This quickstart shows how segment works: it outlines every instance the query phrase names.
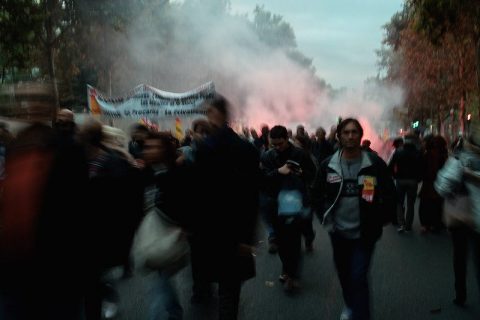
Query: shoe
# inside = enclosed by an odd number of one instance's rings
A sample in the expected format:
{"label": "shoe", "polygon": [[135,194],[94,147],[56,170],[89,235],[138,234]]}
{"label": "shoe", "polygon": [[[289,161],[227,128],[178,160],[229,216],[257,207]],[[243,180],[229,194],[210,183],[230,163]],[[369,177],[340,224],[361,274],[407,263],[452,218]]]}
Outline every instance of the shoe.
{"label": "shoe", "polygon": [[305,243],[305,251],[308,253],[312,253],[314,251],[313,242],[308,242],[310,243]]}
{"label": "shoe", "polygon": [[401,226],[397,228],[397,232],[400,233],[401,233],[405,232],[405,228],[402,226]]}
{"label": "shoe", "polygon": [[112,302],[108,302],[104,301],[102,304],[102,314],[104,319],[113,319],[118,313],[118,308],[117,304]]}
{"label": "shoe", "polygon": [[346,307],[344,307],[341,314],[340,319],[341,320],[351,320],[352,318],[352,312],[350,308]]}
{"label": "shoe", "polygon": [[121,278],[122,280],[126,280],[132,278],[133,276],[133,271],[130,269],[125,269],[123,273]]}
{"label": "shoe", "polygon": [[456,306],[463,307],[465,306],[465,301],[466,303],[465,299],[463,299],[455,298],[453,301],[453,302]]}
{"label": "shoe", "polygon": [[281,283],[285,283],[289,277],[288,276],[287,274],[282,274],[278,277],[280,278],[278,279]]}
{"label": "shoe", "polygon": [[212,296],[207,294],[193,294],[190,300],[191,304],[196,305],[208,305],[210,304],[212,300]]}
{"label": "shoe", "polygon": [[268,251],[270,254],[274,254],[278,252],[278,246],[275,239],[269,239],[268,250]]}
{"label": "shoe", "polygon": [[284,284],[284,289],[285,293],[290,294],[291,294],[297,291],[300,287],[298,281],[295,280],[291,278],[287,278]]}
{"label": "shoe", "polygon": [[404,229],[404,233],[405,231],[407,233],[412,231],[412,228],[410,227],[405,227]]}

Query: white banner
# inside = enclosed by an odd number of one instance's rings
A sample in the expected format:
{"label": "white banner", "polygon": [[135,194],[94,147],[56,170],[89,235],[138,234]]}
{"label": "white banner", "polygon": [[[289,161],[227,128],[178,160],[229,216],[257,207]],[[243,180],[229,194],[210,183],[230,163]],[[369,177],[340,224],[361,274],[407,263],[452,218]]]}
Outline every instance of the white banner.
{"label": "white banner", "polygon": [[202,110],[201,105],[205,100],[213,97],[215,93],[215,88],[213,82],[209,82],[193,90],[183,93],[175,93],[167,92],[142,84],[133,89],[131,93],[123,97],[108,97],[97,89],[89,85],[87,86],[88,96],[88,107],[91,114],[98,115],[102,115],[114,118],[154,118],[177,117],[199,114],[205,114],[205,110]]}

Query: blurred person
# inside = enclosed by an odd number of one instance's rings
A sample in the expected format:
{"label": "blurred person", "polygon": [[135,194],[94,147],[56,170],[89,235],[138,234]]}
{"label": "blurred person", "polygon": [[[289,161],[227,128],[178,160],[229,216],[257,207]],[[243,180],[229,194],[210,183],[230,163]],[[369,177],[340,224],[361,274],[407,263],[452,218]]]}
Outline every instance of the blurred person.
{"label": "blurred person", "polygon": [[143,211],[143,188],[139,172],[132,164],[127,154],[111,147],[109,133],[100,123],[92,119],[86,122],[79,133],[87,149],[89,181],[88,185],[89,213],[95,223],[90,227],[89,241],[92,258],[94,262],[90,269],[90,277],[86,299],[86,319],[91,320],[101,319],[102,315],[107,318],[114,317],[118,310],[118,295],[113,284],[105,280],[105,275],[110,269],[116,266],[124,265],[128,260],[134,232],[140,221]]}
{"label": "blurred person", "polygon": [[263,144],[263,150],[266,151],[269,149],[269,132],[270,130],[268,125],[265,124],[261,126],[261,134],[260,139],[262,140]]}
{"label": "blurred person", "polygon": [[7,157],[7,173],[1,211],[1,218],[0,251],[2,270],[2,275],[8,278],[0,280],[2,290],[12,285],[14,295],[0,301],[8,303],[0,307],[0,319],[31,319],[35,318],[56,319],[81,319],[85,282],[88,278],[89,252],[87,241],[89,222],[84,202],[78,200],[78,196],[86,193],[88,180],[85,154],[83,148],[75,142],[75,126],[72,112],[60,109],[53,129],[35,122],[20,132]]}
{"label": "blurred person", "polygon": [[389,164],[392,158],[395,153],[395,151],[402,147],[403,147],[404,143],[403,137],[396,137],[392,142],[392,149],[387,161],[387,164]]}
{"label": "blurred person", "polygon": [[[118,155],[132,167],[131,174],[132,183],[138,183],[141,179],[139,170],[132,169],[138,167],[137,163],[131,154],[127,151],[126,146],[126,135],[124,131],[118,128],[113,127],[105,125],[102,125],[102,131],[103,135],[102,144],[107,148],[118,154]],[[129,255],[128,254],[124,256],[125,260],[123,264],[123,273],[122,278],[125,279],[131,278],[133,276],[133,272]],[[133,237],[134,231],[136,228],[136,224],[133,224],[131,229],[124,233]],[[133,238],[126,241],[130,243],[133,241]],[[140,215],[137,211],[137,217]]]}
{"label": "blurred person", "polygon": [[319,127],[316,131],[316,135],[315,133],[316,139],[312,145],[312,152],[315,157],[316,158],[318,163],[320,164],[327,158],[331,155],[333,154],[333,148],[330,143],[326,140],[326,131],[321,127]]}
{"label": "blurred person", "polygon": [[[301,236],[305,214],[310,212],[310,198],[309,189],[315,175],[315,167],[312,161],[306,153],[289,142],[287,130],[284,126],[274,126],[270,132],[270,143],[272,148],[261,157],[263,176],[261,195],[265,202],[261,207],[262,214],[270,218],[275,238],[269,235],[269,242],[276,241],[279,255],[282,265],[282,270],[279,280],[283,282],[285,291],[289,294],[299,287],[301,255]],[[312,245],[314,234],[310,233],[306,241],[308,247]],[[295,206],[291,207],[287,200],[295,198]]]}
{"label": "blurred person", "polygon": [[[297,135],[295,139],[295,145],[304,151],[311,160],[314,169],[313,176],[307,189],[307,192],[311,195],[317,183],[317,179],[319,167],[319,164],[315,156],[311,152],[312,147],[312,142],[308,136],[299,136]],[[313,215],[312,208],[308,208],[303,217],[302,226],[302,234],[305,239],[305,248],[307,252],[313,252],[313,242],[315,238],[315,233],[313,229]]]}
{"label": "blurred person", "polygon": [[303,125],[298,125],[296,128],[296,137],[299,136],[303,136],[307,135],[308,136],[305,131],[305,129]]}
{"label": "blurred person", "polygon": [[448,157],[448,152],[445,139],[440,136],[429,136],[424,138],[425,148],[423,158],[424,160],[422,166],[422,186],[419,193],[420,200],[419,207],[419,215],[421,226],[421,232],[435,231],[442,228],[442,221],[441,220],[443,208],[443,199],[437,192],[434,187],[434,182],[440,169],[443,167]]}
{"label": "blurred person", "polygon": [[191,129],[187,129],[186,128],[184,137],[181,143],[181,146],[190,146],[192,141],[192,136],[193,134]]}
{"label": "blurred person", "polygon": [[[396,137],[392,142],[392,146],[393,150],[391,150],[391,152],[386,163],[389,165],[393,156],[395,153],[399,148],[403,147],[404,143],[403,137]],[[398,222],[397,218],[398,214],[398,212],[394,212],[396,213],[392,216],[392,225],[396,226],[398,228],[399,223]]]}
{"label": "blurred person", "polygon": [[450,157],[442,168],[438,173],[434,186],[439,195],[451,201],[451,206],[457,211],[450,214],[448,227],[450,231],[453,251],[453,259],[455,286],[455,297],[453,303],[459,306],[464,306],[467,299],[467,269],[469,250],[473,255],[474,265],[478,289],[480,286],[480,127],[477,122],[470,125],[469,132],[470,130],[469,138],[463,141],[463,149],[457,149],[456,155]]}
{"label": "blurred person", "polygon": [[[46,280],[44,285],[57,292],[59,301],[70,295],[78,297],[80,291],[83,295],[89,262],[89,250],[86,231],[91,221],[85,213],[87,209],[85,202],[77,198],[87,193],[88,183],[88,173],[85,149],[77,140],[77,129],[73,112],[68,109],[60,109],[57,113],[56,120],[53,126],[53,134],[54,160],[46,188],[43,208],[44,212],[43,219],[39,221],[39,246],[44,257],[44,269],[49,271],[44,273],[45,279],[57,278],[57,289],[53,281]],[[62,310],[52,297],[44,297],[50,301],[52,313],[63,319],[67,318]],[[63,270],[59,272],[59,266],[69,266]],[[72,312],[78,317],[78,310]],[[64,282],[68,276],[70,281]],[[72,274],[78,275],[72,279]],[[69,248],[67,253],[65,247]]]}
{"label": "blurred person", "polygon": [[[194,185],[198,184],[196,198],[199,214],[194,214],[194,220],[191,237],[192,268],[197,270],[199,278],[194,280],[207,282],[218,282],[219,290],[219,320],[237,319],[238,310],[241,287],[243,282],[255,276],[255,265],[252,253],[255,235],[258,205],[258,192],[259,166],[258,153],[253,146],[240,138],[228,125],[230,104],[223,96],[218,95],[205,102],[208,120],[212,129],[211,133],[197,151],[195,164],[196,174]],[[203,292],[194,288],[194,298]]]}
{"label": "blurred person", "polygon": [[132,126],[131,133],[131,140],[128,145],[128,150],[131,155],[136,159],[141,159],[142,155],[144,141],[150,130],[145,126],[141,124],[136,124]]}
{"label": "blurred person", "polygon": [[242,137],[247,141],[253,143],[254,140],[252,136],[251,135],[250,131],[248,127],[244,126],[243,128],[242,126]]}
{"label": "blurred person", "polygon": [[251,136],[255,142],[256,139],[260,139],[259,138],[257,131],[253,128],[251,128],[250,131]]}
{"label": "blurred person", "polygon": [[[388,165],[388,167],[394,177],[397,191],[397,212],[398,232],[407,232],[411,231],[414,218],[415,204],[417,196],[418,184],[421,180],[422,176],[421,167],[420,163],[423,163],[423,157],[416,147],[414,141],[411,137],[407,136],[406,135],[403,147],[397,149]],[[405,199],[407,202],[407,206],[405,209]]]}
{"label": "blurred person", "polygon": [[371,152],[377,154],[378,154],[377,152],[372,149],[371,149],[370,145],[371,147],[371,141],[367,139],[366,139],[362,141],[361,146],[362,150],[369,152]]}
{"label": "blurred person", "polygon": [[2,122],[0,122],[0,194],[3,189],[3,185],[5,178],[6,160],[7,154],[9,147],[13,140],[13,136],[8,129],[8,127],[6,123]]}
{"label": "blurred person", "polygon": [[[187,229],[189,220],[187,213],[190,209],[183,199],[187,177],[185,169],[175,165],[176,157],[176,146],[172,135],[168,133],[150,133],[145,141],[144,148],[144,159],[146,164],[147,178],[148,182],[145,191],[145,209],[147,213],[151,206],[155,206],[159,209],[168,217],[170,221]],[[154,281],[151,290],[151,304],[148,319],[152,320],[163,319],[162,314],[162,307],[164,307],[170,320],[179,320],[183,318],[183,311],[172,283],[171,274],[164,270],[158,270],[158,279]]]}
{"label": "blurred person", "polygon": [[261,134],[259,137],[255,138],[255,134],[256,135],[258,136],[256,132],[255,133],[251,132],[253,137],[254,137],[254,144],[255,146],[259,151],[261,155],[269,149],[269,142],[268,138],[269,132],[269,127],[266,125],[262,125],[261,130]]}
{"label": "blurred person", "polygon": [[336,152],[339,148],[340,147],[339,142],[337,138],[337,126],[335,125],[333,125],[330,130],[330,132],[327,138],[327,142],[329,142],[334,152]]}
{"label": "blurred person", "polygon": [[179,165],[192,165],[195,161],[195,155],[199,145],[205,141],[206,137],[210,134],[211,130],[210,126],[207,120],[201,119],[197,119],[192,122],[192,141],[190,146],[183,146],[178,148],[179,156],[177,157],[176,164]]}
{"label": "blurred person", "polygon": [[289,142],[293,144],[294,142],[293,137],[293,133],[292,129],[287,129],[287,133],[289,141]]}
{"label": "blurred person", "polygon": [[43,191],[48,183],[48,175],[51,167],[54,152],[52,146],[53,131],[43,124],[32,124],[21,131],[7,159],[5,187],[1,206],[0,215],[0,264],[1,268],[0,291],[0,319],[32,319],[39,314],[44,315],[40,308],[36,295],[42,274],[37,267],[42,264],[42,258],[39,254],[37,231],[39,227],[37,221],[42,215]]}
{"label": "blurred person", "polygon": [[384,161],[375,154],[363,151],[360,144],[363,134],[363,129],[357,119],[348,118],[339,123],[336,133],[342,147],[321,164],[319,176],[319,186],[314,198],[318,207],[319,217],[329,231],[333,249],[333,256],[338,276],[342,289],[345,306],[340,319],[366,320],[371,318],[368,278],[369,269],[376,242],[381,237],[383,225],[387,223],[395,210],[395,188],[390,174]]}

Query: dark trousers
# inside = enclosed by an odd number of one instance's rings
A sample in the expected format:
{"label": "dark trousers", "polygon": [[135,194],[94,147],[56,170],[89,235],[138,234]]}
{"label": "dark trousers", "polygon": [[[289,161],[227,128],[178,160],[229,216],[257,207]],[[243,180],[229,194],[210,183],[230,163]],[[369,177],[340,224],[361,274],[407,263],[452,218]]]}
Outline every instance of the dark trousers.
{"label": "dark trousers", "polygon": [[[397,221],[400,226],[404,226],[408,229],[412,228],[414,217],[414,210],[417,193],[418,184],[416,180],[411,180],[397,179],[396,181],[397,197],[398,201],[397,210]],[[405,211],[404,202],[406,197],[407,202],[406,213]]]}
{"label": "dark trousers", "polygon": [[87,283],[85,298],[85,318],[88,320],[102,320],[102,302],[105,300],[109,302],[118,303],[119,299],[118,293],[114,285],[105,279],[105,273],[109,270],[105,269],[105,270],[93,273]]}
{"label": "dark trousers", "polygon": [[433,227],[437,228],[442,226],[442,221],[441,221],[443,209],[444,200],[441,198],[421,198],[419,206],[419,216],[421,225],[425,227]]}
{"label": "dark trousers", "polygon": [[346,306],[352,310],[352,320],[366,320],[370,319],[370,305],[369,296],[368,275],[371,259],[374,249],[374,245],[368,245],[363,241],[359,239],[347,239],[335,233],[330,235],[333,248],[334,260],[341,286],[342,286],[343,296]]}
{"label": "dark trousers", "polygon": [[236,320],[238,315],[239,301],[240,300],[241,284],[242,284],[240,280],[232,280],[223,280],[219,282],[219,288],[218,286],[219,294],[219,320]]}
{"label": "dark trousers", "polygon": [[191,238],[190,237],[189,242],[191,250],[190,252],[191,256],[191,261],[190,259],[193,284],[192,286],[193,300],[197,302],[204,303],[211,299],[212,295],[212,285],[210,280],[205,275],[206,267],[204,261],[204,257],[202,253],[201,247],[196,243],[195,239]]}
{"label": "dark trousers", "polygon": [[477,280],[480,289],[480,235],[474,232],[470,229],[464,226],[452,228],[450,230],[453,248],[453,261],[455,281],[455,287],[456,299],[460,301],[465,301],[467,297],[467,288],[466,284],[467,268],[469,248],[471,247],[475,264]]}
{"label": "dark trousers", "polygon": [[301,247],[302,225],[303,222],[301,217],[288,217],[282,216],[278,218],[277,231],[278,251],[282,264],[283,272],[292,278],[298,278],[301,261]]}
{"label": "dark trousers", "polygon": [[276,239],[277,236],[275,228],[277,221],[278,214],[277,213],[278,210],[277,205],[277,200],[263,193],[260,193],[259,200],[259,208],[261,217],[265,225],[266,229],[268,233],[268,239]]}
{"label": "dark trousers", "polygon": [[313,214],[311,211],[308,216],[302,218],[302,234],[305,239],[305,244],[308,245],[312,244],[315,238],[315,233],[313,229]]}

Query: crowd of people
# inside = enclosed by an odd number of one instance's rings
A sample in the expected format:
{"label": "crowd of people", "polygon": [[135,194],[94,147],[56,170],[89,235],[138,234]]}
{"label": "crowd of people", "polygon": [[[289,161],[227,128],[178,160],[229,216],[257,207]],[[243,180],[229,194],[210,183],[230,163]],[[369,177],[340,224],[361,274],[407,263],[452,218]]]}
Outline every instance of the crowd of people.
{"label": "crowd of people", "polygon": [[[59,110],[53,127],[35,122],[13,137],[4,126],[0,126],[0,268],[0,319],[91,319],[114,318],[119,297],[115,286],[105,275],[114,267],[121,266],[125,278],[131,277],[137,267],[132,263],[131,252],[138,226],[142,223],[147,210],[154,208],[176,226],[182,229],[190,248],[190,260],[193,283],[191,303],[207,304],[213,296],[212,283],[218,283],[219,320],[237,319],[242,283],[255,276],[254,250],[258,239],[256,224],[260,215],[268,237],[268,253],[278,254],[281,266],[279,277],[286,294],[297,294],[301,284],[302,239],[307,253],[314,252],[314,215],[330,234],[334,261],[345,304],[340,319],[371,320],[368,274],[375,247],[386,224],[394,223],[402,235],[412,231],[416,198],[420,196],[419,213],[422,233],[435,232],[447,226],[451,231],[454,251],[455,303],[462,306],[466,300],[466,254],[469,243],[480,246],[480,132],[474,124],[467,138],[458,143],[449,159],[447,144],[441,136],[406,135],[393,141],[393,152],[385,162],[364,138],[362,125],[354,118],[343,119],[327,134],[325,129],[319,127],[311,137],[300,124],[294,133],[283,125],[262,126],[260,135],[253,129],[246,128],[238,134],[229,126],[230,108],[228,100],[219,95],[205,102],[207,119],[197,119],[181,142],[167,132],[157,132],[139,124],[133,127],[130,142],[122,130],[104,125],[92,118],[77,128],[73,113],[66,109]],[[165,309],[170,320],[182,319],[183,311],[170,277],[180,268],[151,268],[157,279],[152,285],[149,319],[158,319]],[[445,202],[464,201],[470,218],[461,219],[459,214],[451,214],[450,224],[442,219]]]}

